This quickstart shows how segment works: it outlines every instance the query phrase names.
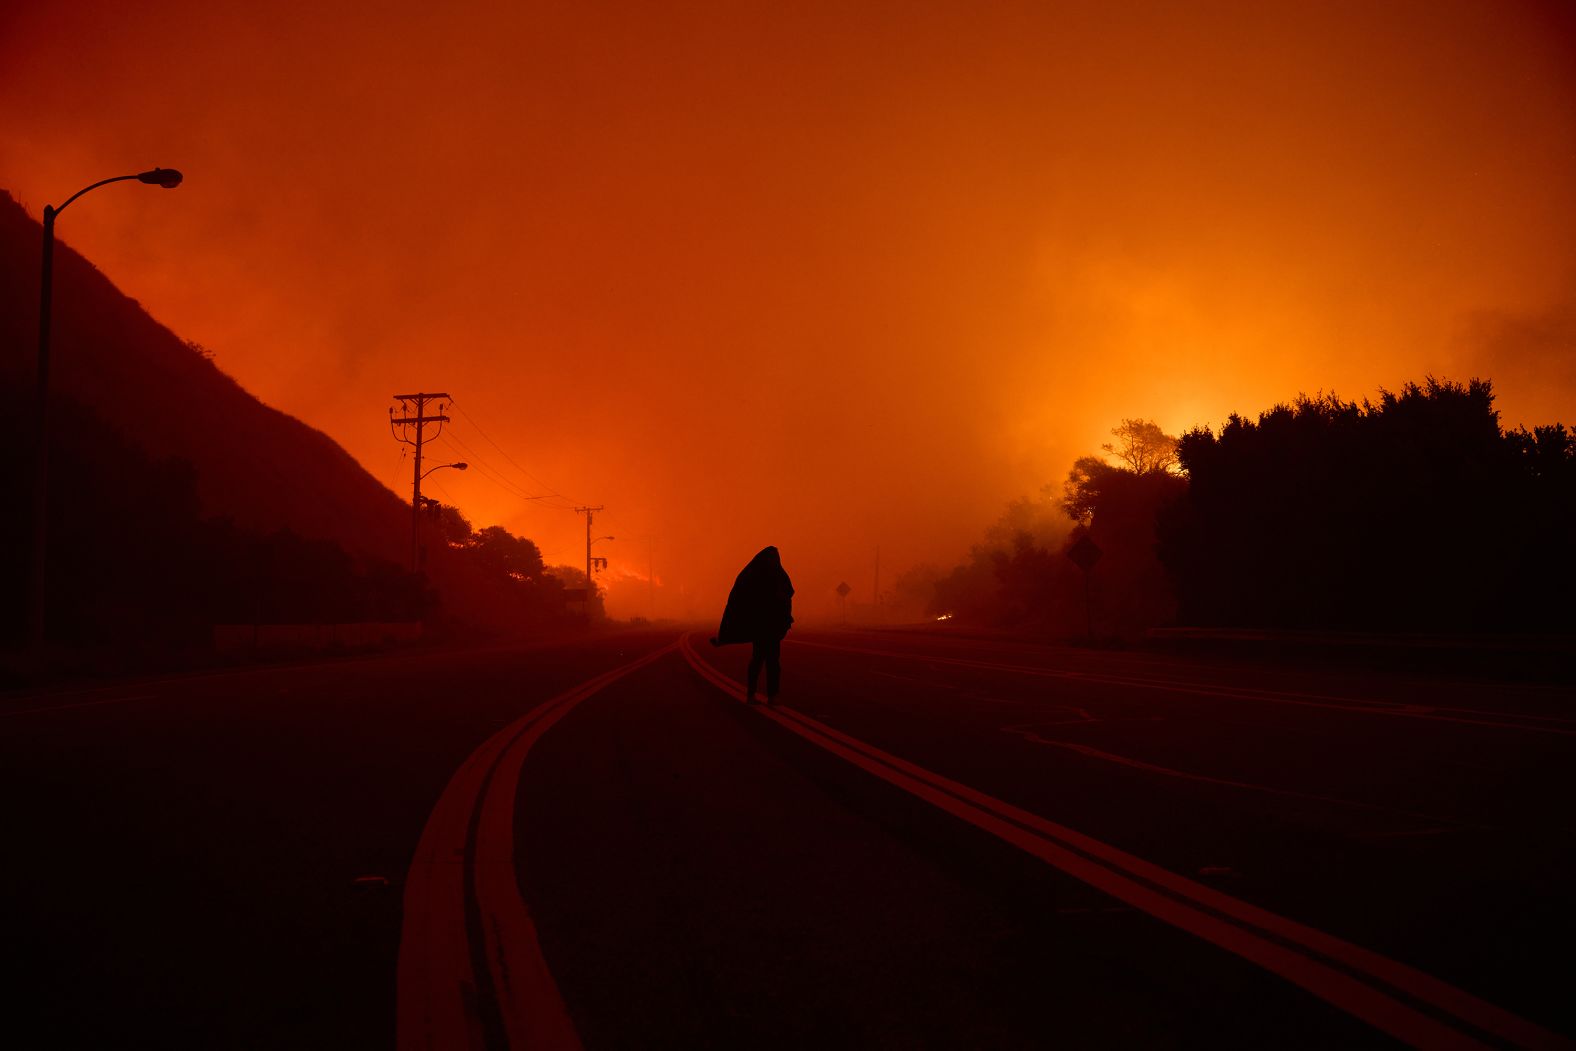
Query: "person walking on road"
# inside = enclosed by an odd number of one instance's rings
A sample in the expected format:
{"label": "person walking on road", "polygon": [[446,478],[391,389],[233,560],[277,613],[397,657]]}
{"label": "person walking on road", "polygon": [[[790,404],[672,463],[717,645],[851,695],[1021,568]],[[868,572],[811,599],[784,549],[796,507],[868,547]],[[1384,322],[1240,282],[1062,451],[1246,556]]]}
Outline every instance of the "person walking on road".
{"label": "person walking on road", "polygon": [[766,703],[772,704],[780,690],[780,645],[794,620],[791,614],[792,584],[782,565],[777,547],[769,546],[759,552],[738,575],[729,595],[717,636],[709,640],[714,647],[749,642],[752,647],[747,679],[747,703],[755,703],[758,678],[763,665],[766,671]]}

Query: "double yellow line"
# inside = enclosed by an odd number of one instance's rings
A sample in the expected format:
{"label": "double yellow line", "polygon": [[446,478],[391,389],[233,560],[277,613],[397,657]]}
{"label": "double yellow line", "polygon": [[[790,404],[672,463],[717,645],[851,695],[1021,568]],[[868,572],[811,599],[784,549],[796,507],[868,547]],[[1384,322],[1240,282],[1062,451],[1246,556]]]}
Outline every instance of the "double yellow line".
{"label": "double yellow line", "polygon": [[[758,708],[764,717],[857,767],[1014,846],[1122,902],[1256,964],[1405,1043],[1426,1048],[1478,1048],[1509,1045],[1530,1048],[1571,1048],[1570,1040],[1414,968],[1204,886],[1091,837],[1045,819],[869,745],[788,707]],[[704,679],[742,703],[744,690],[699,656],[688,634],[679,642],[682,655]]]}
{"label": "double yellow line", "polygon": [[[670,644],[553,697],[491,736],[457,769],[428,818],[407,877],[397,979],[397,1045],[403,1051],[482,1051],[487,1045],[481,1006],[484,1001],[495,1004],[510,1048],[579,1048],[580,1042],[539,946],[534,923],[520,895],[515,861],[515,805],[521,768],[534,743],[576,705],[623,677],[669,654],[676,644]],[[474,899],[480,939],[468,928],[468,907]]]}

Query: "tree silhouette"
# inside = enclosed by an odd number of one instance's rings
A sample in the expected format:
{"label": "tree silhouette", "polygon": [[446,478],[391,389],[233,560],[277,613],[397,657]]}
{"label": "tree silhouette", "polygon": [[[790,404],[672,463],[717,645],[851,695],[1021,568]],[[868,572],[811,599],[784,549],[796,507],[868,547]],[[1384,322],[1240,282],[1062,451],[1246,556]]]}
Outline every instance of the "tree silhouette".
{"label": "tree silhouette", "polygon": [[1217,436],[1204,427],[1182,437],[1178,453],[1192,483],[1185,500],[1161,514],[1160,553],[1176,580],[1183,620],[1203,624],[1431,631],[1556,630],[1576,622],[1568,596],[1575,581],[1571,539],[1576,453],[1563,426],[1502,433],[1489,382],[1452,383],[1431,378],[1360,404],[1321,394],[1269,409],[1253,421],[1233,415]]}
{"label": "tree silhouette", "polygon": [[427,518],[430,528],[443,543],[450,547],[463,546],[473,536],[473,527],[469,520],[456,508],[432,499],[426,504]]}
{"label": "tree silhouette", "polygon": [[1096,456],[1083,456],[1075,461],[1064,484],[1061,506],[1067,515],[1075,521],[1085,523],[1092,517],[1112,479],[1122,470],[1113,466]]}
{"label": "tree silhouette", "polygon": [[1115,456],[1132,472],[1139,475],[1172,470],[1178,465],[1177,451],[1178,439],[1164,433],[1155,422],[1141,419],[1127,418],[1111,431],[1117,442],[1103,444],[1102,449],[1107,453]]}
{"label": "tree silhouette", "polygon": [[483,528],[473,535],[468,545],[479,563],[490,573],[520,583],[537,583],[545,576],[545,569],[539,549],[531,540],[514,535],[502,527],[494,525]]}
{"label": "tree silhouette", "polygon": [[1044,486],[1038,499],[1015,500],[971,552],[969,561],[936,581],[934,611],[952,613],[961,619],[1007,624],[1035,624],[1050,632],[1083,635],[1087,629],[1085,575],[1065,554],[1073,540],[1087,535],[1104,553],[1095,574],[1102,632],[1130,634],[1170,620],[1174,607],[1169,584],[1155,553],[1155,520],[1159,509],[1175,501],[1186,488],[1186,479],[1173,472],[1176,441],[1147,420],[1127,419],[1111,431],[1119,443],[1105,446],[1122,464],[1091,455],[1076,459],[1059,493],[1053,485]]}

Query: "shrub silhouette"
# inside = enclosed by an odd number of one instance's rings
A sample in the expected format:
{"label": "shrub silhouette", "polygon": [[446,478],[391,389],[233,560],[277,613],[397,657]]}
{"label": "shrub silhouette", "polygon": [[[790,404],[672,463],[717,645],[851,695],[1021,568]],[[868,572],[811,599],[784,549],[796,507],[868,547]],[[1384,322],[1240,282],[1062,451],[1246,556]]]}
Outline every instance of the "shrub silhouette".
{"label": "shrub silhouette", "polygon": [[1160,513],[1159,550],[1175,581],[1182,622],[1209,625],[1421,631],[1568,630],[1576,621],[1570,601],[1576,449],[1563,425],[1503,433],[1488,380],[1455,383],[1431,378],[1361,405],[1329,395],[1304,396],[1260,414],[1255,422],[1233,415],[1218,436],[1201,427],[1181,438],[1177,452],[1191,483],[1184,498]]}

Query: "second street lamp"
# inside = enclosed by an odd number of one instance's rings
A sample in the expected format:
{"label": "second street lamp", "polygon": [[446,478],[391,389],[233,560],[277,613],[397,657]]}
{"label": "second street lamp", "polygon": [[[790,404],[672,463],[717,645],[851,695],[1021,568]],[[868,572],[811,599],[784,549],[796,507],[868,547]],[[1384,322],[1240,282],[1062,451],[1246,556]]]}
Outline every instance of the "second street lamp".
{"label": "second street lamp", "polygon": [[429,475],[437,470],[447,468],[451,468],[463,471],[468,470],[468,463],[464,462],[456,462],[452,463],[437,465],[423,472],[420,477],[424,479]]}
{"label": "second street lamp", "polygon": [[33,539],[30,566],[28,629],[30,647],[36,655],[42,652],[46,636],[47,479],[49,443],[49,366],[52,300],[52,267],[55,222],[60,213],[80,196],[109,183],[132,180],[169,189],[179,186],[184,178],[179,170],[156,168],[147,171],[101,180],[79,190],[58,207],[46,205],[43,210],[43,241],[34,429],[36,438],[33,460]]}
{"label": "second street lamp", "polygon": [[424,561],[424,549],[421,545],[419,537],[420,525],[420,511],[422,500],[419,483],[435,471],[448,468],[464,471],[468,469],[468,462],[454,462],[434,466],[420,473],[416,478],[413,488],[412,515],[412,573],[419,572]]}

